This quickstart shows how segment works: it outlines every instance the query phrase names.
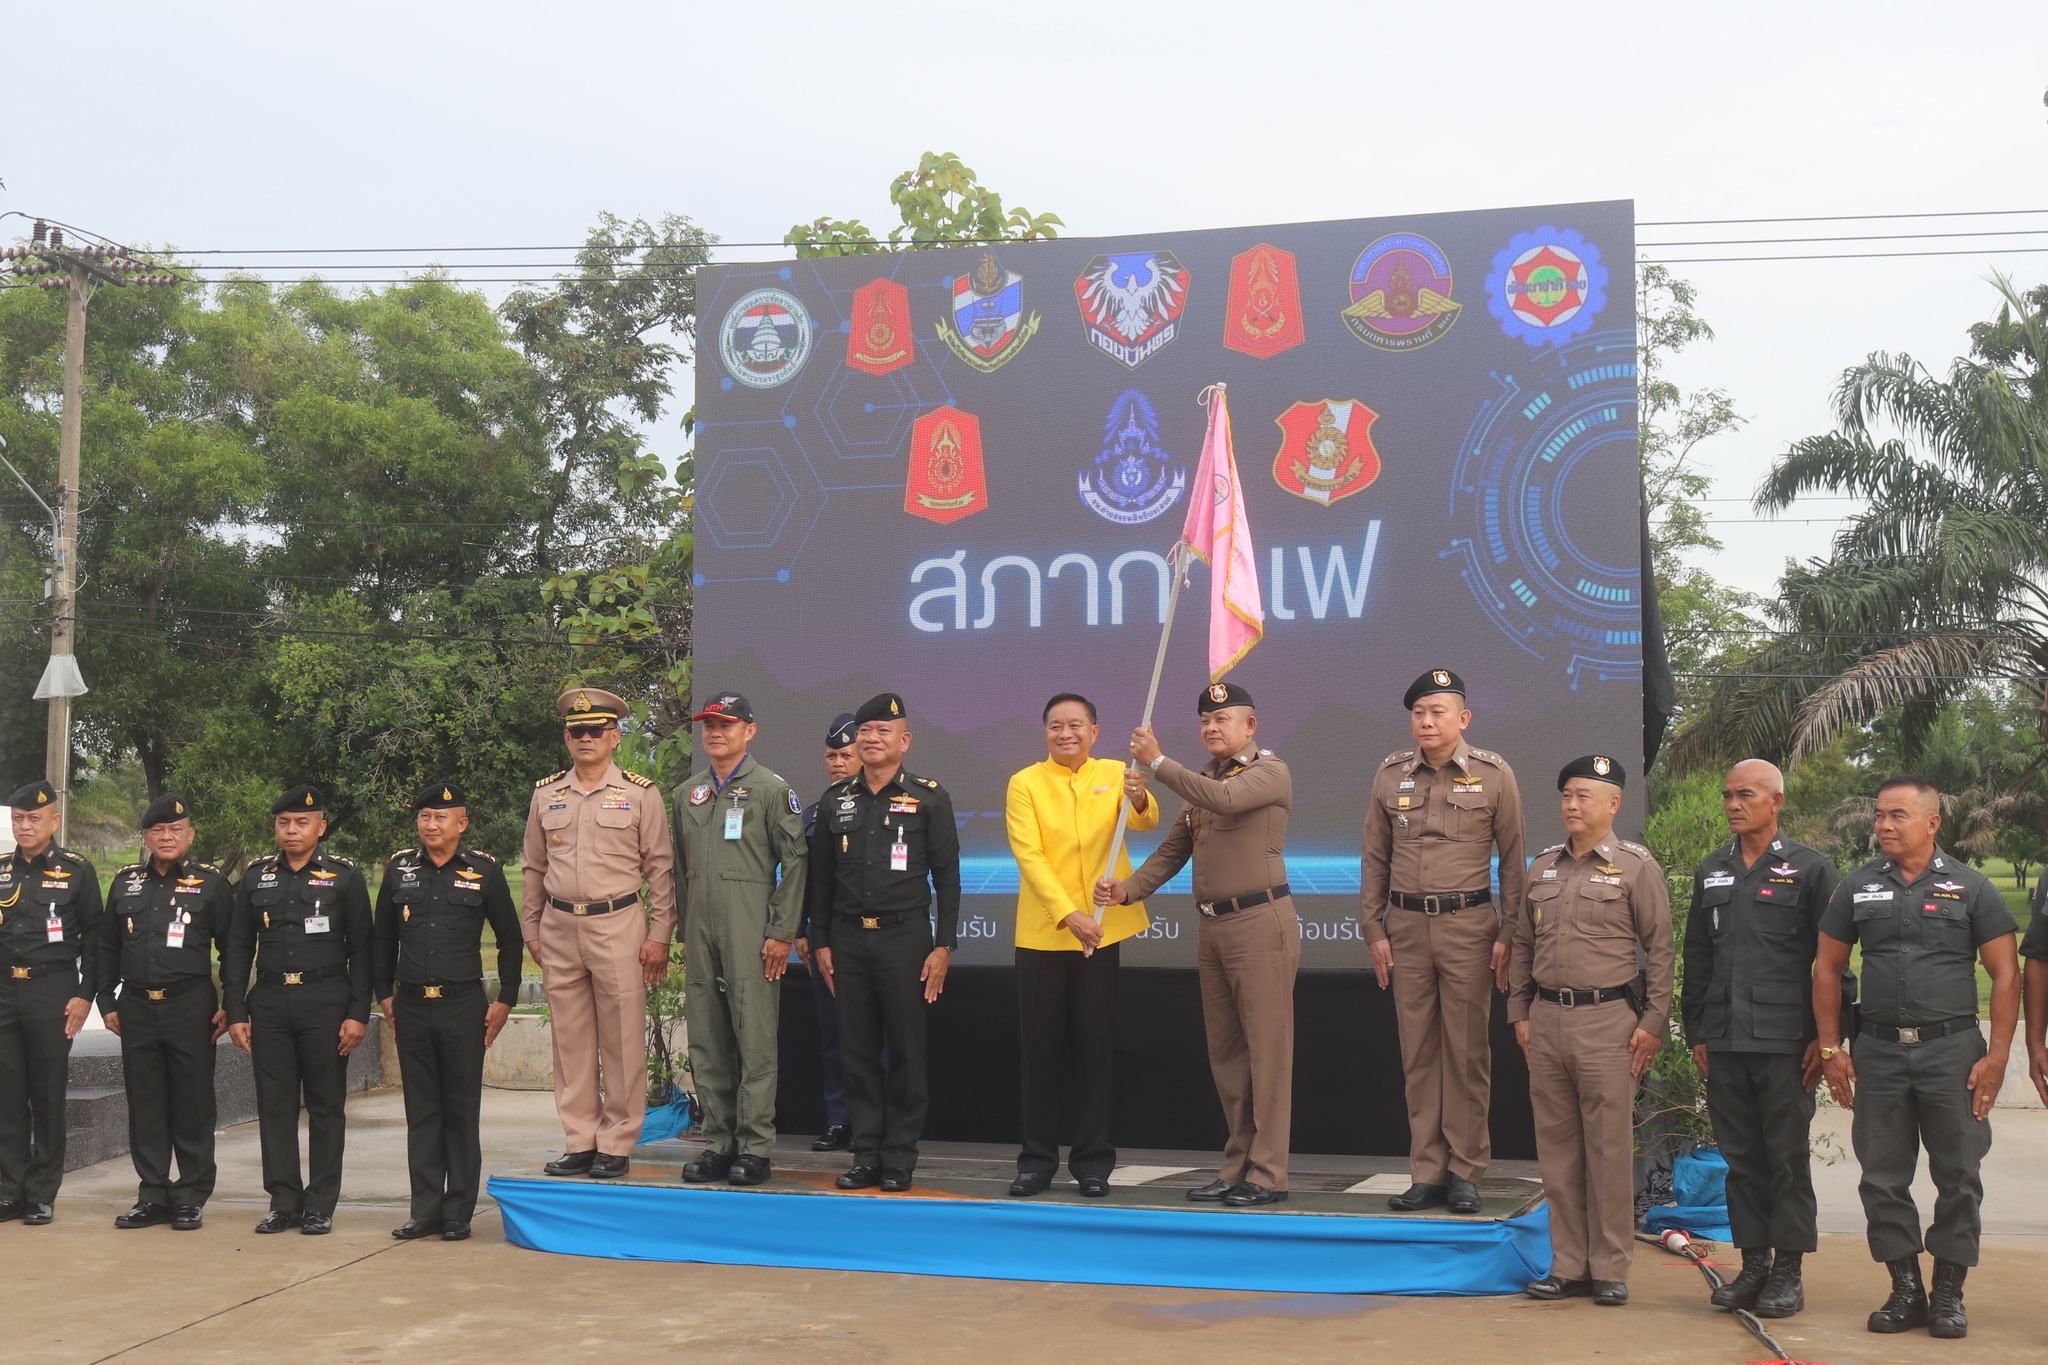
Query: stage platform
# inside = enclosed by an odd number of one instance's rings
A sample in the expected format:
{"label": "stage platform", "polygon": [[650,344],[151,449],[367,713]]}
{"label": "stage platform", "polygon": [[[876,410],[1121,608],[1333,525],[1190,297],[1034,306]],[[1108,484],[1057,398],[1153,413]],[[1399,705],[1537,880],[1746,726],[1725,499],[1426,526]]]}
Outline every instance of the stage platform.
{"label": "stage platform", "polygon": [[1386,1208],[1386,1195],[1406,1189],[1406,1174],[1383,1159],[1304,1156],[1292,1164],[1289,1201],[1262,1209],[1235,1210],[1190,1203],[1184,1192],[1214,1178],[1214,1154],[1157,1152],[1124,1152],[1108,1198],[1086,1199],[1063,1173],[1044,1194],[1024,1200],[1007,1196],[1016,1150],[978,1144],[927,1144],[910,1193],[840,1192],[832,1182],[849,1164],[844,1153],[812,1153],[806,1139],[791,1137],[775,1152],[773,1180],[754,1189],[682,1184],[679,1168],[698,1148],[685,1139],[636,1148],[628,1177],[604,1181],[546,1177],[538,1167],[491,1176],[488,1193],[499,1203],[509,1241],[530,1250],[624,1259],[1274,1292],[1476,1295],[1514,1293],[1549,1269],[1548,1223],[1537,1182],[1527,1174],[1488,1176],[1480,1215],[1398,1214]]}

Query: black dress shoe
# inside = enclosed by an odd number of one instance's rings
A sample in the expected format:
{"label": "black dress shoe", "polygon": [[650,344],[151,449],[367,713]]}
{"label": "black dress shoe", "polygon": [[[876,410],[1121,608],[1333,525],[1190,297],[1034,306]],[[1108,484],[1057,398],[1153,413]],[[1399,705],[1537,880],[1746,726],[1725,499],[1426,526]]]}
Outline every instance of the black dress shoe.
{"label": "black dress shoe", "polygon": [[850,1148],[850,1128],[844,1124],[829,1125],[811,1144],[811,1150],[821,1152],[843,1150]]}
{"label": "black dress shoe", "polygon": [[1095,1198],[1103,1198],[1109,1194],[1110,1186],[1107,1176],[1089,1175],[1078,1178],[1079,1191],[1084,1197]]}
{"label": "black dress shoe", "polygon": [[1529,1297],[1548,1301],[1590,1296],[1594,1291],[1593,1281],[1589,1279],[1565,1279],[1553,1274],[1525,1285],[1524,1293]]}
{"label": "black dress shoe", "polygon": [[753,1155],[740,1155],[733,1161],[728,1177],[728,1184],[737,1187],[747,1187],[763,1185],[771,1176],[771,1163],[769,1158]]}
{"label": "black dress shoe", "polygon": [[184,1231],[197,1230],[203,1225],[203,1208],[197,1205],[180,1205],[174,1209],[171,1224],[174,1231]]}
{"label": "black dress shoe", "polygon": [[273,1234],[285,1232],[298,1227],[301,1220],[299,1215],[279,1210],[273,1210],[264,1217],[255,1228],[255,1232],[262,1234]]}
{"label": "black dress shoe", "polygon": [[912,1171],[901,1168],[882,1168],[879,1183],[879,1189],[884,1192],[898,1193],[907,1191],[913,1186]]}
{"label": "black dress shoe", "polygon": [[624,1175],[630,1170],[630,1161],[628,1157],[599,1153],[593,1159],[587,1174],[592,1178],[605,1179],[616,1178]]}
{"label": "black dress shoe", "polygon": [[836,1178],[835,1184],[837,1188],[850,1190],[876,1187],[881,1181],[881,1173],[877,1167],[865,1164],[856,1164]]}
{"label": "black dress shoe", "polygon": [[580,1152],[567,1152],[559,1158],[546,1164],[543,1171],[550,1176],[563,1176],[582,1175],[589,1172],[597,1154],[594,1149]]}
{"label": "black dress shoe", "polygon": [[1628,1303],[1629,1295],[1626,1283],[1618,1281],[1602,1280],[1593,1280],[1593,1299],[1597,1306],[1624,1306]]}
{"label": "black dress shoe", "polygon": [[1041,1193],[1049,1187],[1050,1179],[1044,1172],[1020,1172],[1009,1188],[1009,1195],[1015,1197],[1031,1197]]}
{"label": "black dress shoe", "polygon": [[393,1239],[404,1241],[415,1240],[435,1235],[444,1231],[444,1224],[436,1220],[409,1219],[391,1232]]}
{"label": "black dress shoe", "polygon": [[1243,1182],[1230,1191],[1221,1201],[1227,1206],[1237,1208],[1264,1206],[1284,1202],[1288,1196],[1287,1191],[1270,1189],[1254,1182]]}
{"label": "black dress shoe", "polygon": [[23,1211],[23,1203],[19,1200],[0,1200],[0,1222],[11,1221],[21,1218]]}
{"label": "black dress shoe", "polygon": [[21,1220],[25,1226],[41,1226],[51,1224],[54,1216],[52,1204],[46,1202],[28,1201],[24,1205],[24,1210]]}
{"label": "black dress shoe", "polygon": [[723,1179],[728,1175],[736,1160],[735,1154],[717,1152],[706,1148],[694,1159],[685,1163],[681,1169],[682,1179],[688,1183],[707,1183]]}
{"label": "black dress shoe", "polygon": [[1477,1214],[1481,1208],[1481,1199],[1477,1186],[1471,1181],[1453,1175],[1449,1177],[1446,1201],[1449,1212],[1456,1214]]}
{"label": "black dress shoe", "polygon": [[471,1237],[471,1223],[467,1221],[445,1221],[442,1227],[441,1234],[441,1240],[448,1242],[467,1240]]}
{"label": "black dress shoe", "polygon": [[170,1205],[148,1201],[139,1201],[127,1212],[116,1216],[114,1224],[117,1228],[124,1229],[144,1228],[169,1222],[173,1216]]}
{"label": "black dress shoe", "polygon": [[1221,1203],[1235,1187],[1232,1183],[1219,1178],[1199,1187],[1187,1190],[1186,1199],[1195,1202]]}
{"label": "black dress shoe", "polygon": [[1449,1193],[1444,1185],[1416,1182],[1405,1193],[1387,1198],[1387,1204],[1390,1209],[1411,1212],[1445,1204]]}
{"label": "black dress shoe", "polygon": [[317,1213],[305,1213],[300,1219],[299,1230],[303,1235],[317,1236],[329,1234],[333,1228],[332,1215]]}

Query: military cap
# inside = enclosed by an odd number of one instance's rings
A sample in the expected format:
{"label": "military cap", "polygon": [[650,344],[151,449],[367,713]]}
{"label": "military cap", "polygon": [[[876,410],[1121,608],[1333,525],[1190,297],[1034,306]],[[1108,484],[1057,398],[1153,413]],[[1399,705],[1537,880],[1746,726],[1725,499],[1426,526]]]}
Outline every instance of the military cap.
{"label": "military cap", "polygon": [[1253,701],[1250,692],[1236,683],[1216,682],[1205,688],[1198,701],[1198,715],[1205,715],[1217,710],[1238,706],[1253,707]]}
{"label": "military cap", "polygon": [[324,813],[325,803],[323,794],[316,788],[310,785],[299,785],[286,790],[272,805],[271,813],[275,815],[293,811],[318,811]]}
{"label": "military cap", "polygon": [[415,813],[429,809],[447,809],[467,806],[467,797],[463,788],[458,784],[446,781],[431,782],[418,791],[412,799],[411,808]]}
{"label": "military cap", "polygon": [[46,780],[39,780],[15,790],[8,799],[8,806],[17,809],[34,809],[48,807],[57,801],[57,790]]}
{"label": "military cap", "polygon": [[712,718],[734,720],[751,724],[755,718],[750,702],[741,694],[734,692],[725,692],[716,696],[691,718],[692,723]]}
{"label": "military cap", "polygon": [[141,815],[138,828],[145,831],[153,827],[189,818],[190,811],[183,797],[176,793],[166,792],[148,805]]}
{"label": "military cap", "polygon": [[857,727],[855,716],[851,713],[841,713],[832,720],[825,737],[825,746],[829,749],[841,749],[854,745]]}
{"label": "military cap", "polygon": [[564,718],[565,725],[615,723],[631,710],[626,702],[614,693],[596,687],[581,687],[564,691],[557,699],[557,710]]}
{"label": "military cap", "polygon": [[1418,700],[1424,696],[1440,693],[1454,693],[1463,698],[1466,693],[1465,682],[1455,673],[1446,669],[1433,669],[1421,675],[1409,687],[1403,697],[1403,708],[1412,710]]}
{"label": "military cap", "polygon": [[873,721],[907,719],[907,710],[900,696],[892,692],[885,692],[872,698],[862,705],[854,716],[854,725],[858,726]]}
{"label": "military cap", "polygon": [[1625,788],[1625,770],[1619,761],[1605,755],[1586,755],[1571,761],[1561,769],[1558,779],[1558,788],[1561,792],[1570,780],[1577,777],[1589,778],[1611,784],[1618,788]]}

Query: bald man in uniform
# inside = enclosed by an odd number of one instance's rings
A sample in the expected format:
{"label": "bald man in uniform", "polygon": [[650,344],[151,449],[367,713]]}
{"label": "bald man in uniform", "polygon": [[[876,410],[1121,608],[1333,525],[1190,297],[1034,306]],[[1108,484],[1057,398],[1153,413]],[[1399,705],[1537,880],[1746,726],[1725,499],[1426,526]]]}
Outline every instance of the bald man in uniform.
{"label": "bald man in uniform", "polygon": [[[1517,920],[1511,954],[1510,1017],[1529,1063],[1540,1172],[1550,1212],[1553,1259],[1550,1274],[1526,1286],[1528,1296],[1546,1300],[1591,1296],[1598,1306],[1625,1306],[1634,1232],[1633,1108],[1636,1086],[1666,1038],[1674,984],[1674,944],[1665,874],[1647,848],[1611,835],[1626,779],[1622,764],[1607,755],[1587,755],[1566,765],[1559,774],[1560,810],[1568,841],[1540,852],[1529,869],[1528,914]],[[1640,1009],[1634,996],[1638,949],[1647,958],[1647,987]]]}
{"label": "bald man in uniform", "polygon": [[1212,759],[1197,773],[1164,756],[1150,727],[1138,727],[1130,743],[1131,754],[1186,803],[1168,834],[1144,865],[1125,881],[1105,876],[1095,886],[1098,905],[1144,901],[1192,859],[1194,893],[1201,916],[1198,947],[1203,1014],[1212,1073],[1230,1131],[1218,1179],[1187,1193],[1190,1200],[1251,1208],[1287,1199],[1294,1039],[1293,989],[1301,951],[1300,929],[1287,882],[1284,848],[1292,795],[1291,774],[1285,763],[1255,743],[1257,720],[1250,692],[1234,683],[1214,683],[1198,699],[1201,738]]}
{"label": "bald man in uniform", "polygon": [[675,923],[674,854],[665,808],[654,782],[613,763],[627,704],[616,694],[593,687],[567,690],[556,701],[573,767],[537,782],[526,827],[521,911],[525,942],[540,969],[550,1011],[556,1099],[566,1141],[565,1154],[544,1168],[549,1175],[612,1178],[626,1174],[644,1122],[646,1098],[646,990],[666,973]]}
{"label": "bald man in uniform", "polygon": [[[1511,925],[1520,912],[1525,883],[1523,806],[1514,773],[1499,755],[1466,743],[1465,682],[1449,669],[1434,669],[1417,678],[1404,695],[1415,747],[1389,755],[1379,768],[1365,818],[1361,882],[1362,927],[1380,987],[1393,987],[1397,1007],[1410,1131],[1411,1188],[1388,1199],[1389,1207],[1408,1212],[1446,1203],[1453,1214],[1480,1212],[1478,1184],[1490,1163],[1491,1020],[1492,988],[1505,990]],[[1492,866],[1498,848],[1502,896],[1493,905]]]}

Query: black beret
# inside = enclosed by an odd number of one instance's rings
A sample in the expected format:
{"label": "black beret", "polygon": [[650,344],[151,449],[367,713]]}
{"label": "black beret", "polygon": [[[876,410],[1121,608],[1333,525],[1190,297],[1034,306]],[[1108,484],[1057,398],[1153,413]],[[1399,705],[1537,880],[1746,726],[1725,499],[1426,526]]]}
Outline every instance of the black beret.
{"label": "black beret", "polygon": [[850,746],[855,742],[857,726],[855,716],[851,713],[840,713],[831,723],[826,733],[825,744],[828,749],[842,749]]}
{"label": "black beret", "polygon": [[854,716],[854,722],[857,726],[873,721],[883,721],[907,718],[907,709],[899,695],[892,692],[885,692],[872,698],[861,706]]}
{"label": "black beret", "polygon": [[272,804],[271,813],[275,815],[291,811],[319,811],[324,813],[325,805],[324,797],[318,789],[310,785],[300,785],[288,789]]}
{"label": "black beret", "polygon": [[734,692],[726,692],[718,695],[690,718],[694,723],[709,718],[723,718],[748,723],[754,722],[755,718],[750,702],[741,694]]}
{"label": "black beret", "polygon": [[1198,702],[1198,715],[1205,715],[1217,710],[1235,706],[1252,707],[1253,701],[1250,693],[1237,683],[1218,682],[1210,685],[1203,692]]}
{"label": "black beret", "polygon": [[1572,778],[1583,777],[1609,783],[1619,788],[1625,788],[1626,771],[1619,761],[1604,755],[1586,755],[1571,761],[1562,768],[1558,778],[1558,788],[1561,792]]}
{"label": "black beret", "polygon": [[140,817],[139,829],[146,830],[158,825],[173,823],[179,820],[189,818],[190,811],[182,796],[176,793],[167,792],[148,805]]}
{"label": "black beret", "polygon": [[466,793],[459,784],[443,781],[430,783],[415,794],[410,807],[415,813],[428,809],[446,809],[468,806]]}
{"label": "black beret", "polygon": [[1466,693],[1466,687],[1461,677],[1447,669],[1434,669],[1423,674],[1412,683],[1404,695],[1403,702],[1404,709],[1412,709],[1420,698],[1437,693],[1455,693],[1462,698]]}
{"label": "black beret", "polygon": [[33,809],[51,806],[57,801],[57,790],[46,780],[39,780],[15,790],[8,799],[8,806],[17,809]]}

